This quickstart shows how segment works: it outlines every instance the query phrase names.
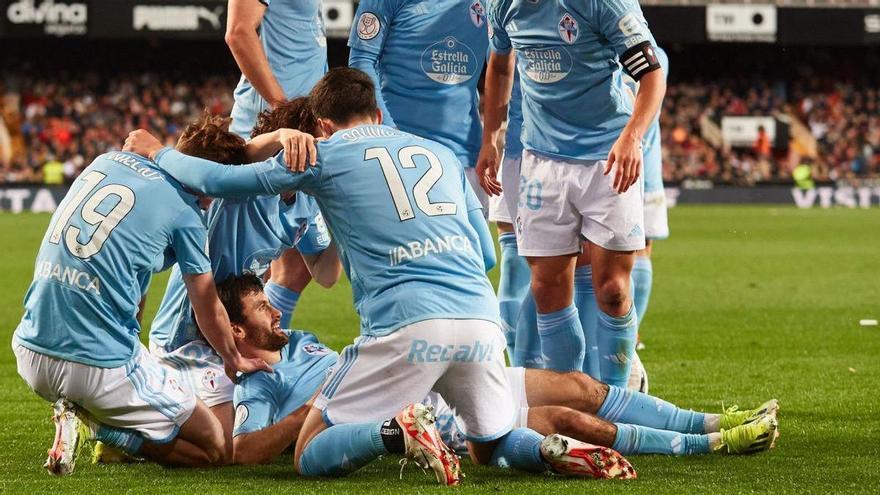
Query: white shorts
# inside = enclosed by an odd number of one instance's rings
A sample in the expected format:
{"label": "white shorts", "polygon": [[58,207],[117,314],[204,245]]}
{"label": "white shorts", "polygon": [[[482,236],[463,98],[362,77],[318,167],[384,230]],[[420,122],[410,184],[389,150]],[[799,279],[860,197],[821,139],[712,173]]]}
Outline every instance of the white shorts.
{"label": "white shorts", "polygon": [[516,217],[517,208],[519,201],[520,171],[522,155],[518,155],[509,157],[505,156],[499,168],[498,175],[503,191],[500,195],[489,197],[489,220],[492,221],[512,224]]}
{"label": "white shorts", "polygon": [[583,238],[612,251],[629,251],[645,249],[643,187],[641,178],[621,195],[613,190],[613,174],[603,175],[605,161],[569,161],[543,156],[527,150],[523,154],[520,191],[521,200],[516,221],[519,255],[543,257],[579,253]]}
{"label": "white shorts", "polygon": [[647,239],[656,240],[661,240],[669,237],[669,232],[665,189],[656,191],[646,192],[644,198],[645,235]]}
{"label": "white shorts", "polygon": [[475,167],[465,167],[465,175],[476,195],[482,207],[483,215],[487,217],[489,210],[489,196],[482,187],[477,176],[476,169]]}
{"label": "white shorts", "polygon": [[210,408],[233,400],[234,384],[225,373],[225,369],[222,360],[213,348],[206,342],[202,340],[194,340],[171,352],[167,352],[162,348],[151,343],[150,351],[160,364],[176,370],[179,374],[184,384],[201,400]]}
{"label": "white shorts", "polygon": [[[434,407],[434,414],[437,419],[436,424],[442,439],[446,445],[458,453],[463,453],[467,451],[467,433],[457,415],[456,411],[448,405],[444,399],[437,393],[431,392],[422,402]],[[505,371],[512,393],[516,415],[513,426],[515,428],[526,428],[528,421],[528,404],[525,387],[525,368],[519,367],[507,367]]]}
{"label": "white shorts", "polygon": [[181,427],[190,417],[196,406],[195,398],[189,389],[182,384],[177,373],[160,365],[143,345],[129,363],[117,368],[102,368],[60,359],[33,351],[17,343],[13,343],[13,349],[16,356],[18,373],[35,392],[50,403],[64,397],[83,408],[100,423],[110,426],[135,430],[151,442],[164,443],[173,440]]}
{"label": "white shorts", "polygon": [[516,413],[504,365],[505,338],[496,323],[483,320],[431,319],[408,325],[389,335],[380,337],[362,336],[344,350],[314,404],[321,411],[326,425],[379,421],[393,417],[409,404],[423,401],[430,391],[438,393],[455,409],[469,440],[477,442],[492,441],[508,433],[513,425]]}

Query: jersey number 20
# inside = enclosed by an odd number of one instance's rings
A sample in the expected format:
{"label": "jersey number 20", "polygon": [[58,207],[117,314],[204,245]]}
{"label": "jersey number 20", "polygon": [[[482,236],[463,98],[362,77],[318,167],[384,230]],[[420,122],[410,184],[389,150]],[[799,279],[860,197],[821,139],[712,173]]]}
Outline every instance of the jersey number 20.
{"label": "jersey number 20", "polygon": [[[433,152],[420,146],[407,146],[399,150],[397,160],[401,168],[406,169],[416,168],[414,156],[422,156],[426,158],[430,167],[412,188],[412,194],[418,208],[425,214],[429,216],[454,215],[457,211],[457,204],[450,202],[431,202],[427,195],[442,176],[444,171],[439,159]],[[364,160],[378,160],[386,181],[400,221],[410,220],[415,217],[414,211],[402,179],[388,148],[380,147],[366,149]]]}
{"label": "jersey number 20", "polygon": [[[109,236],[112,232],[134,207],[135,201],[135,193],[126,186],[115,184],[107,185],[90,194],[107,175],[96,171],[92,171],[81,178],[82,184],[80,188],[66,204],[51,231],[49,242],[59,244],[63,236],[66,246],[71,254],[82,259],[87,259],[98,253]],[[86,223],[97,228],[85,244],[79,242],[80,228],[68,224],[74,213],[81,204],[82,206],[80,215]],[[109,196],[115,196],[119,199],[106,215],[96,210]]]}

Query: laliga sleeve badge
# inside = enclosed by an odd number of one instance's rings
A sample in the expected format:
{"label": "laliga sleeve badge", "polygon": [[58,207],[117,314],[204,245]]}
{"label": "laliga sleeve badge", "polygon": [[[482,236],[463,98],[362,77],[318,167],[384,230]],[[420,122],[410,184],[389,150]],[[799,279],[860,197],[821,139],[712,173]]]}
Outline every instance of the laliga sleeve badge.
{"label": "laliga sleeve badge", "polygon": [[235,415],[234,428],[238,428],[245,423],[249,415],[249,411],[246,405],[240,404],[235,411]]}
{"label": "laliga sleeve badge", "polygon": [[366,41],[373,39],[378,35],[381,29],[381,25],[377,16],[370,12],[364,12],[359,18],[357,24],[357,33],[359,38]]}
{"label": "laliga sleeve badge", "polygon": [[566,44],[572,45],[575,43],[579,35],[579,29],[577,21],[569,14],[565,13],[558,23],[558,31],[561,38]]}
{"label": "laliga sleeve badge", "polygon": [[469,15],[472,22],[478,28],[482,26],[486,20],[486,15],[485,10],[482,4],[479,0],[476,0],[470,4],[469,9]]}

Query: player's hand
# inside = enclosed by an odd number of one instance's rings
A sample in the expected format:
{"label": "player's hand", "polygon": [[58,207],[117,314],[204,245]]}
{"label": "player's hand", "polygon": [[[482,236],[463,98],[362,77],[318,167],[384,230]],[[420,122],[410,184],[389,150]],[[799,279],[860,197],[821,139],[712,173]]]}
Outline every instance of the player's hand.
{"label": "player's hand", "polygon": [[270,373],[274,372],[270,365],[262,359],[256,358],[245,358],[239,355],[238,357],[224,362],[225,373],[233,383],[237,383],[237,372],[248,373],[258,371],[265,371]]}
{"label": "player's hand", "polygon": [[317,153],[315,144],[317,140],[311,135],[297,130],[289,129],[279,129],[279,140],[283,146],[286,166],[293,172],[304,172],[308,166],[314,166],[316,162]]}
{"label": "player's hand", "polygon": [[484,144],[481,148],[476,167],[477,176],[484,191],[490,196],[494,196],[499,195],[502,191],[501,185],[497,178],[498,168],[499,165],[498,158],[499,153],[497,147],[493,142],[489,144]]}
{"label": "player's hand", "polygon": [[143,129],[139,129],[134,131],[130,132],[124,143],[123,151],[135,153],[152,160],[155,156],[163,147],[161,142],[147,131]]}
{"label": "player's hand", "polygon": [[621,194],[627,191],[639,178],[641,171],[643,155],[641,140],[632,136],[628,136],[624,133],[617,140],[610,151],[604,171],[604,175],[608,175],[613,170],[615,170],[613,188],[617,193]]}

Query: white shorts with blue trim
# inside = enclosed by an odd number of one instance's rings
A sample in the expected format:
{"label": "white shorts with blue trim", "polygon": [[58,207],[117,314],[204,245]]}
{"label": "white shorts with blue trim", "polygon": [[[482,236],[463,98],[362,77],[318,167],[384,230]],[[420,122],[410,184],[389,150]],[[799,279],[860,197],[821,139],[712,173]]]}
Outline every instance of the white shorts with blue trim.
{"label": "white shorts with blue trim", "polygon": [[225,373],[223,361],[212,347],[206,342],[202,340],[194,340],[173,351],[169,352],[151,342],[150,351],[160,364],[171,368],[179,372],[182,383],[210,408],[216,406],[233,401],[234,384]]}
{"label": "white shorts with blue trim", "polygon": [[645,193],[644,199],[645,233],[647,239],[656,240],[660,240],[668,238],[670,234],[668,223],[667,207],[665,189]]}
{"label": "white shorts with blue trim", "polygon": [[517,412],[504,365],[505,339],[497,323],[483,320],[432,319],[418,322],[404,327],[389,335],[380,337],[362,336],[344,350],[314,404],[322,412],[326,425],[380,421],[393,417],[409,404],[421,402],[432,391],[442,396],[455,411],[468,440],[479,442],[492,441],[508,433],[514,424]]}
{"label": "white shorts with blue trim", "polygon": [[481,186],[476,171],[476,167],[465,167],[465,175],[468,181],[475,193],[481,205],[484,217],[487,217],[489,213],[489,196]]}
{"label": "white shorts with blue trim", "polygon": [[196,399],[190,390],[181,383],[178,373],[159,364],[142,345],[130,362],[118,368],[102,368],[64,360],[38,353],[16,343],[12,345],[17,359],[18,373],[35,392],[47,401],[52,402],[64,397],[86,410],[93,418],[103,424],[137,431],[147,440],[157,443],[164,443],[172,440],[176,437],[180,427],[188,420],[196,406]]}
{"label": "white shorts with blue trim", "polygon": [[631,251],[645,249],[643,184],[641,176],[626,192],[619,194],[613,190],[613,172],[604,176],[605,161],[563,160],[525,150],[521,166],[520,202],[517,212],[516,225],[518,248],[520,256],[546,257],[580,253],[582,240],[587,240],[603,248],[614,251]]}
{"label": "white shorts with blue trim", "polygon": [[501,194],[489,197],[489,220],[492,221],[512,224],[516,218],[518,205],[520,197],[519,191],[520,181],[520,171],[522,156],[521,154],[512,156],[504,156],[498,171],[498,177],[503,190]]}

